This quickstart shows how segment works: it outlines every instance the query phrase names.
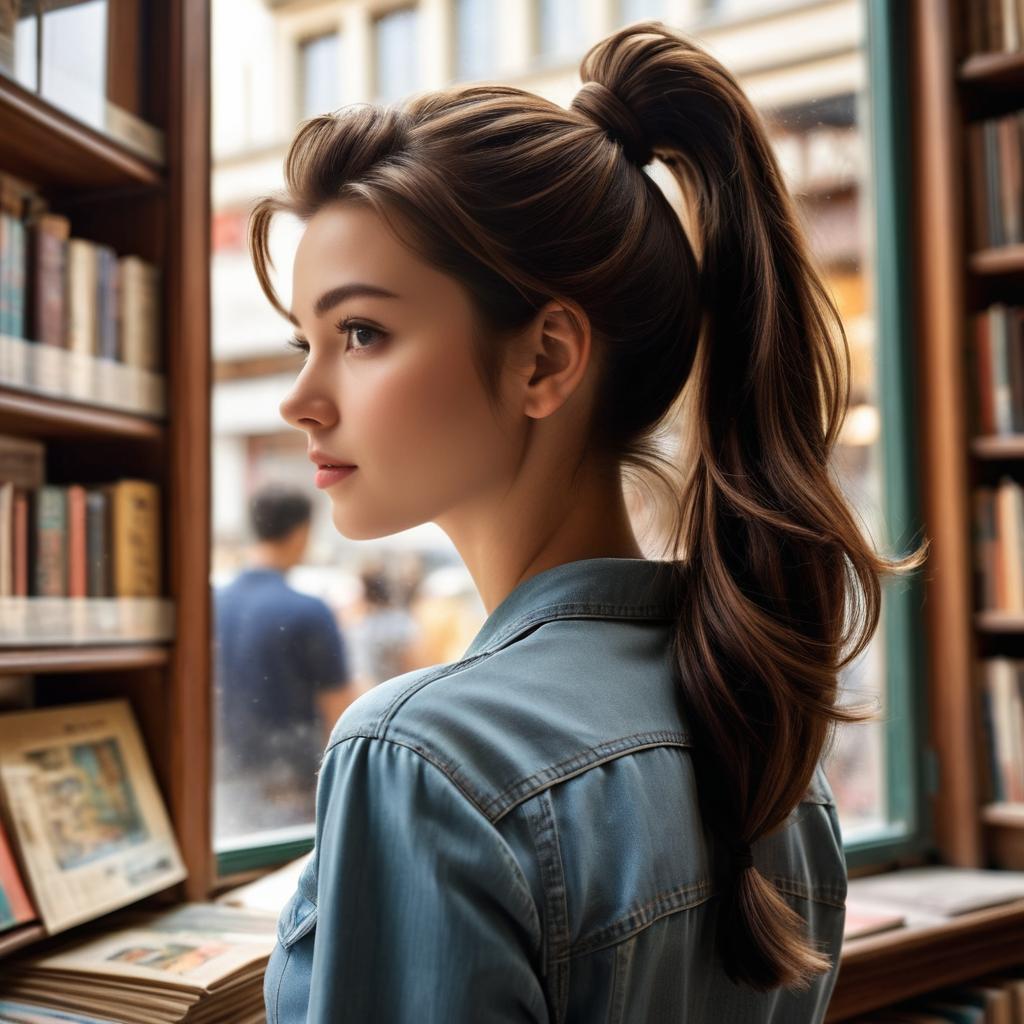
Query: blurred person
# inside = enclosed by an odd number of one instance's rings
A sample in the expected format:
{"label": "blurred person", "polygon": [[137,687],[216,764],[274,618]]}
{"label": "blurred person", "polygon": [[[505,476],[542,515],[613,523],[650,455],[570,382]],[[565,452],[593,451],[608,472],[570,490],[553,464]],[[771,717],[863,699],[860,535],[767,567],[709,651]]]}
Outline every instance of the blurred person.
{"label": "blurred person", "polygon": [[[848,877],[836,803],[821,762],[838,723],[869,720],[875,709],[838,705],[839,670],[867,646],[880,621],[881,577],[919,567],[927,547],[893,560],[870,545],[829,468],[847,406],[848,349],[839,312],[813,259],[762,119],[732,74],[702,47],[659,21],[635,22],[595,44],[582,59],[581,84],[568,109],[513,85],[482,83],[422,92],[397,105],[356,104],[303,122],[287,151],[285,189],[256,203],[248,236],[259,282],[308,357],[280,408],[284,421],[303,431],[338,533],[352,540],[384,537],[432,521],[448,534],[477,587],[488,616],[457,662],[406,672],[376,686],[347,709],[332,732],[319,773],[315,851],[282,915],[264,983],[268,1024],[657,1021],[822,1022],[839,969]],[[660,559],[644,557],[622,493],[626,469],[660,479],[675,506]],[[271,280],[267,232],[278,211],[297,214],[305,224],[292,267],[292,310],[281,304]],[[682,398],[688,427],[677,465],[651,439]],[[693,209],[687,225],[644,168],[660,159]]]}
{"label": "blurred person", "polygon": [[216,589],[214,597],[217,714],[215,834],[222,836],[313,821],[316,772],[325,738],[334,722],[357,694],[352,686],[345,642],[332,611],[320,598],[299,592],[288,585],[285,574],[302,561],[309,539],[313,503],[305,492],[271,484],[256,490],[249,502],[250,525],[256,539],[247,555],[247,565],[231,583]]}
{"label": "blurred person", "polygon": [[362,693],[383,681],[422,665],[418,648],[419,630],[416,621],[406,608],[396,603],[394,596],[394,586],[383,566],[378,564],[366,564],[360,569],[359,576],[363,591],[360,613],[350,621],[347,631],[347,638],[353,673],[358,689]]}

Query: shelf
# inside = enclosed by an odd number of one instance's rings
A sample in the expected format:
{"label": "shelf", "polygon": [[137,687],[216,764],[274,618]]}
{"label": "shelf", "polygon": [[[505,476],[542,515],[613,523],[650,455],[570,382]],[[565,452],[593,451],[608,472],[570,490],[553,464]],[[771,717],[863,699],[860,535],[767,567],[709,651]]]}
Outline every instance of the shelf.
{"label": "shelf", "polygon": [[1021,963],[1021,935],[1024,928],[1024,899],[1009,903],[961,915],[934,925],[912,925],[844,942],[836,985],[825,1019],[830,1024],[889,1006],[896,1002],[975,978],[985,973]]}
{"label": "shelf", "polygon": [[161,188],[164,184],[164,176],[158,167],[139,157],[113,139],[83,124],[44,100],[9,77],[0,74],[0,136],[4,141],[1,163],[3,170],[41,186],[58,186],[62,188],[117,189],[128,187]]}
{"label": "shelf", "polygon": [[0,433],[25,434],[42,438],[65,438],[85,435],[161,442],[165,437],[165,429],[160,423],[140,416],[108,410],[84,404],[34,395],[0,385]]}
{"label": "shelf", "polygon": [[984,633],[1017,634],[1024,634],[1024,612],[992,610],[984,610],[975,613],[975,625],[977,630]]}
{"label": "shelf", "polygon": [[1024,458],[1024,434],[1009,434],[1005,435],[984,435],[973,438],[970,444],[972,453],[979,459],[992,460],[1019,459]]}
{"label": "shelf", "polygon": [[25,648],[26,642],[33,647],[61,646],[79,651],[87,643],[140,645],[167,642],[174,638],[174,602],[165,598],[115,598],[1,597],[0,602],[0,650]]}
{"label": "shelf", "polygon": [[1024,51],[992,52],[971,55],[960,66],[958,77],[960,82],[971,87],[992,87],[1000,89],[1024,89]]}
{"label": "shelf", "polygon": [[44,928],[41,924],[33,922],[0,933],[0,957],[6,956],[24,947],[32,944],[45,938],[47,934]]}
{"label": "shelf", "polygon": [[37,674],[61,672],[78,672],[115,671],[167,666],[170,658],[170,648],[166,646],[144,645],[124,645],[120,646],[77,646],[38,648],[0,649],[0,674]]}
{"label": "shelf", "polygon": [[1006,826],[1017,828],[1024,828],[1024,803],[1004,803],[992,803],[983,807],[981,811],[982,821],[987,824]]}
{"label": "shelf", "polygon": [[159,419],[166,415],[166,388],[163,375],[115,360],[72,351],[53,345],[0,334],[0,385],[20,392],[84,404],[90,407]]}
{"label": "shelf", "polygon": [[980,276],[990,277],[1024,273],[1024,244],[1015,244],[975,251],[969,254],[968,265],[971,272]]}

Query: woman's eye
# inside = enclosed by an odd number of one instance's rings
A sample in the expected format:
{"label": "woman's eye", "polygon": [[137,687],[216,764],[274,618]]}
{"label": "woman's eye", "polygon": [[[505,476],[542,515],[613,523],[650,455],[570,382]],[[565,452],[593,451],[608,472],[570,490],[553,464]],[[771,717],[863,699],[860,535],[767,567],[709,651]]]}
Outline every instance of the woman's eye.
{"label": "woman's eye", "polygon": [[348,336],[356,342],[349,347],[359,350],[373,347],[384,334],[384,332],[365,324],[349,319],[344,319],[336,326],[339,332]]}
{"label": "woman's eye", "polygon": [[[349,349],[359,350],[368,349],[379,343],[380,339],[385,338],[386,332],[368,325],[346,319],[336,325],[338,332],[343,335],[348,335],[355,342],[350,342]],[[287,339],[287,345],[304,353],[308,357],[311,348],[308,340],[292,336]]]}

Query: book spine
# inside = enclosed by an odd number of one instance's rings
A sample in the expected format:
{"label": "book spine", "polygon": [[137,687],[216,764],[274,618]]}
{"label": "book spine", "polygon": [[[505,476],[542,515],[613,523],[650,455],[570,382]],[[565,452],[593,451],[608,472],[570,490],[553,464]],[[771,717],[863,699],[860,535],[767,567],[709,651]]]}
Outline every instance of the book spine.
{"label": "book spine", "polygon": [[46,485],[37,492],[35,567],[35,596],[60,597],[67,596],[67,558],[66,553],[67,531],[67,518],[66,495],[64,488],[57,485]]}
{"label": "book spine", "polygon": [[68,577],[68,597],[88,597],[87,576],[86,512],[85,497],[85,488],[80,485],[70,485],[67,489]]}
{"label": "book spine", "polygon": [[109,498],[103,487],[87,488],[86,495],[86,538],[87,560],[87,597],[108,597],[112,595],[110,580],[110,550],[108,538],[109,524]]}
{"label": "book spine", "polygon": [[114,554],[115,583],[114,594],[119,597],[157,597],[161,591],[159,548],[159,490],[156,484],[141,480],[121,480],[114,485],[112,546]]}
{"label": "book spine", "polygon": [[981,702],[982,720],[987,743],[987,762],[990,775],[991,784],[990,788],[992,800],[997,802],[1005,800],[1005,792],[1000,771],[992,706],[991,682],[986,667],[981,694]]}
{"label": "book spine", "polygon": [[93,245],[88,240],[73,238],[69,241],[69,347],[73,351],[92,356],[96,354],[96,262]]}
{"label": "book spine", "polygon": [[29,526],[32,512],[31,507],[31,491],[19,488],[15,491],[13,525],[14,597],[29,597],[29,576],[31,533]]}

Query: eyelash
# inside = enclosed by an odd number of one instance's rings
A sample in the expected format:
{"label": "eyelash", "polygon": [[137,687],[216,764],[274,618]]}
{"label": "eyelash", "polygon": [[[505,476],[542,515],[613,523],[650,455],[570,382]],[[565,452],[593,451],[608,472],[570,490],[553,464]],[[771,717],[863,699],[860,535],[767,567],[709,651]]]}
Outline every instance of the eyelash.
{"label": "eyelash", "polygon": [[[344,335],[354,330],[369,331],[383,338],[385,332],[371,326],[351,317],[345,317],[335,325],[337,332]],[[287,345],[308,355],[310,348],[308,341],[294,336],[287,339]],[[355,347],[355,351],[371,348],[377,343]],[[349,346],[346,351],[354,347]]]}

